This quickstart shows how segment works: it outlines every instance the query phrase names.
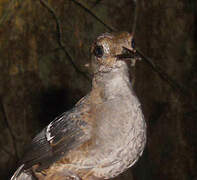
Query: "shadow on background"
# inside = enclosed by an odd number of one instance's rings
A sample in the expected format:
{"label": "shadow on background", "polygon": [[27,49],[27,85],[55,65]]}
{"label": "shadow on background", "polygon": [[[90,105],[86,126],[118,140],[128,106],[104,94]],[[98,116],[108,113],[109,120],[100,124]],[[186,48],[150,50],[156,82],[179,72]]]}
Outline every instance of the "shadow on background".
{"label": "shadow on background", "polygon": [[38,98],[39,108],[37,114],[38,112],[38,118],[40,123],[42,127],[46,126],[48,124],[58,116],[64,112],[72,108],[76,102],[75,98],[71,98],[73,97],[73,93],[71,90],[67,89],[54,87],[51,87],[46,90],[46,91],[41,93]]}

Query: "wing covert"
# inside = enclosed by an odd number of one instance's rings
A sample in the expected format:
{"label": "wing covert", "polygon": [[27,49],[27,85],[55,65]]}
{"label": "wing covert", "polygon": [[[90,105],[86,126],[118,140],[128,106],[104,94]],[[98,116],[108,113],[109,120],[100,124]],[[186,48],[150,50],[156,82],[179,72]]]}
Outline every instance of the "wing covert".
{"label": "wing covert", "polygon": [[24,169],[28,169],[34,165],[39,164],[39,171],[48,167],[54,162],[58,160],[65,155],[68,151],[78,147],[90,138],[90,133],[89,129],[91,128],[88,123],[84,120],[83,116],[84,112],[84,108],[80,105],[75,107],[71,110],[64,113],[55,119],[35,137],[32,142],[27,148],[25,152],[24,157],[21,164],[25,164]]}

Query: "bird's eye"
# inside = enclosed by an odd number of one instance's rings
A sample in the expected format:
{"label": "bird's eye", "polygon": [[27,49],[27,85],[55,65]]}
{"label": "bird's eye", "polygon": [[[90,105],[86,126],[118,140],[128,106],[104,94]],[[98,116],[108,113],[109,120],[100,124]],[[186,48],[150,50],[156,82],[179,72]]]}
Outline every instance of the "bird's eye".
{"label": "bird's eye", "polygon": [[95,47],[93,52],[95,56],[100,58],[101,57],[103,56],[104,52],[103,47],[101,46],[95,46]]}
{"label": "bird's eye", "polygon": [[135,42],[133,38],[131,42],[131,46],[134,50],[135,46]]}

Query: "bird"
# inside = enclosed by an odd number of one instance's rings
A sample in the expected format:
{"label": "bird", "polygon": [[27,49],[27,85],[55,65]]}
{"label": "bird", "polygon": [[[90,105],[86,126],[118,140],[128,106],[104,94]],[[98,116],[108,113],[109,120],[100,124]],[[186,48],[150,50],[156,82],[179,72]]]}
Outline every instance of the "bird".
{"label": "bird", "polygon": [[11,178],[12,180],[86,180],[107,179],[114,178],[135,164],[142,154],[146,144],[146,124],[141,105],[132,86],[131,79],[129,73],[131,66],[140,58],[136,52],[135,47],[134,39],[132,34],[127,32],[115,32],[111,33],[104,33],[97,37],[91,47],[91,68],[93,72],[92,87],[89,93],[76,103],[74,107],[70,110],[65,112],[56,118],[37,135],[33,139],[31,143],[26,147],[24,155],[20,162],[19,167]]}

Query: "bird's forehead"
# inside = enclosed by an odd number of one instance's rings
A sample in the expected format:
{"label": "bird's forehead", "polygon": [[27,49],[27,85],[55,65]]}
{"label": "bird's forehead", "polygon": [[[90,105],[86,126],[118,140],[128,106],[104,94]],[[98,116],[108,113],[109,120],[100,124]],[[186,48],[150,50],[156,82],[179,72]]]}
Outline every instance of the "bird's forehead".
{"label": "bird's forehead", "polygon": [[106,33],[102,35],[97,38],[97,44],[102,45],[104,48],[109,50],[110,49],[116,48],[124,46],[128,46],[126,45],[131,44],[132,35],[130,33],[126,32],[122,32],[120,33],[114,33],[112,34]]}
{"label": "bird's forehead", "polygon": [[114,44],[112,40],[113,39],[106,38],[102,38],[98,40],[97,43],[97,44],[102,46],[104,48],[105,52],[105,53],[109,54],[113,48]]}

